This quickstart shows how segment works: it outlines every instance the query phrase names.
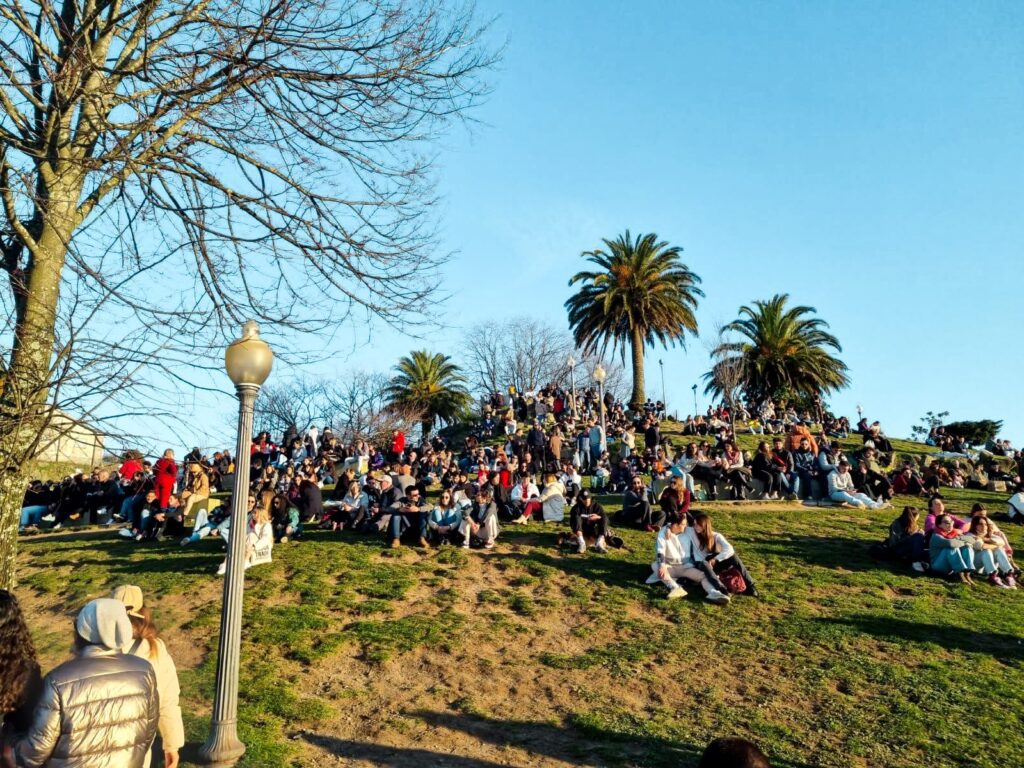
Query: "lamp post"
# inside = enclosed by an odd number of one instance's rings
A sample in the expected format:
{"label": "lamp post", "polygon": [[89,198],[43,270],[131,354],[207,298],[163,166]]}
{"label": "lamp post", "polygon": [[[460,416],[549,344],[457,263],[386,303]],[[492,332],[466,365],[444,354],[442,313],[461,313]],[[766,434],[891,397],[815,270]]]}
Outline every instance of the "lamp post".
{"label": "lamp post", "polygon": [[604,397],[604,382],[606,378],[606,371],[599,363],[593,373],[594,380],[598,383],[599,389],[599,406],[601,421],[602,438],[601,439],[601,453],[607,451],[607,442],[606,419]]}
{"label": "lamp post", "polygon": [[274,357],[270,346],[259,337],[259,329],[255,320],[244,323],[241,337],[230,344],[225,352],[225,368],[236,389],[239,405],[235,489],[232,496],[231,531],[224,586],[213,714],[208,740],[199,751],[199,763],[217,768],[233,766],[245,752],[245,747],[237,737],[237,716],[246,534],[247,503],[250,465],[249,460],[255,401],[261,386],[270,373]]}
{"label": "lamp post", "polygon": [[667,401],[665,383],[663,360],[660,359],[658,360],[659,364],[661,373],[662,393],[663,394],[662,401],[663,406],[664,410],[664,414],[667,416],[668,412],[667,405]]}
{"label": "lamp post", "polygon": [[566,361],[569,368],[571,389],[572,404],[571,409],[572,416],[574,421],[577,419],[576,391],[575,385],[574,370],[577,362],[571,353]]}
{"label": "lamp post", "polygon": [[692,385],[692,389],[694,400],[694,417],[698,416],[697,393],[697,384]]}

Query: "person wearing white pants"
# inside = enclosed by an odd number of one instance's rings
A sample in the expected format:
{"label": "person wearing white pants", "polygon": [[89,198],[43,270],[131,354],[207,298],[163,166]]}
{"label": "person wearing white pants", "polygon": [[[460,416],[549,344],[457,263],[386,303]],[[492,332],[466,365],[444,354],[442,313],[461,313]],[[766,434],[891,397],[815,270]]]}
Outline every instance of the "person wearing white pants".
{"label": "person wearing white pants", "polygon": [[892,505],[888,502],[875,501],[865,494],[856,491],[852,475],[849,470],[849,462],[844,458],[828,476],[828,492],[831,500],[857,507],[872,509],[881,509]]}
{"label": "person wearing white pants", "polygon": [[669,590],[668,599],[674,599],[685,596],[687,593],[678,582],[678,578],[700,583],[706,594],[706,599],[717,604],[727,604],[730,599],[728,595],[718,590],[696,563],[703,555],[694,549],[691,538],[683,535],[687,526],[685,513],[675,512],[669,519],[667,525],[661,528],[656,539],[655,552],[656,556],[652,566],[652,575],[647,579],[647,583],[652,584],[661,581]]}

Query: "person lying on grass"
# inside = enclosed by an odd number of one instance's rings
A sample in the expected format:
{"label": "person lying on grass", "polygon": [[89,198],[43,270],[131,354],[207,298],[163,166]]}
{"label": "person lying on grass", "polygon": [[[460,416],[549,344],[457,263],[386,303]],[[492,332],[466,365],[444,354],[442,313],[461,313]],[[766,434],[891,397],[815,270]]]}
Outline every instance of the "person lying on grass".
{"label": "person lying on grass", "polygon": [[655,559],[652,565],[652,575],[647,579],[647,583],[652,584],[660,581],[669,589],[668,598],[675,599],[686,596],[687,592],[679,583],[679,578],[698,583],[704,588],[707,600],[717,604],[729,603],[729,596],[715,586],[705,571],[698,566],[698,561],[704,559],[699,550],[694,544],[694,539],[684,535],[687,527],[686,515],[678,512],[668,518],[668,524],[659,531],[655,544]]}
{"label": "person lying on grass", "polygon": [[970,574],[974,571],[973,551],[966,538],[954,528],[952,517],[941,513],[935,520],[935,528],[929,540],[930,565],[931,571],[943,576],[951,576],[955,574],[963,583],[974,584]]}

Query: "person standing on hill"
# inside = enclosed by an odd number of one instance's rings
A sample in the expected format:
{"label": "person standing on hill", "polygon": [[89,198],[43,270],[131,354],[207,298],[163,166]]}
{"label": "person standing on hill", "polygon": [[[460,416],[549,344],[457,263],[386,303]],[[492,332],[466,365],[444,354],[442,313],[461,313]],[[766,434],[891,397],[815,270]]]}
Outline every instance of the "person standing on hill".
{"label": "person standing on hill", "polygon": [[160,509],[167,509],[169,505],[169,499],[174,489],[177,478],[177,466],[174,460],[173,450],[167,449],[153,467],[154,489],[157,495],[157,504]]}
{"label": "person standing on hill", "polygon": [[37,768],[63,766],[78,768],[143,768],[156,734],[159,714],[156,673],[149,661],[124,654],[121,650],[133,642],[133,630],[124,605],[118,600],[103,598],[89,602],[79,613],[75,622],[75,657],[55,668],[43,680],[42,691],[27,732],[4,749],[4,758],[19,768]]}

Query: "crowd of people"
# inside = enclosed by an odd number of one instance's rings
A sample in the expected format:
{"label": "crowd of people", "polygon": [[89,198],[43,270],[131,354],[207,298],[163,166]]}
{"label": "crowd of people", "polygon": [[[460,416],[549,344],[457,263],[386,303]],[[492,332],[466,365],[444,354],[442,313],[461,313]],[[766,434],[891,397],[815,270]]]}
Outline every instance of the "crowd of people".
{"label": "crowd of people", "polygon": [[[100,469],[48,484],[32,481],[21,516],[25,533],[48,521],[55,528],[78,517],[119,526],[118,534],[139,542],[170,537],[186,547],[210,536],[229,541],[232,501],[213,497],[218,489],[247,495],[246,567],[272,561],[273,545],[300,539],[312,527],[380,536],[391,546],[494,548],[503,525],[567,523],[571,545],[581,554],[590,549],[601,554],[622,543],[611,526],[636,528],[656,534],[652,581],[664,584],[672,597],[686,593],[679,580],[700,584],[709,600],[725,603],[733,594],[758,594],[750,574],[705,513],[693,513],[690,506],[701,499],[799,499],[872,509],[888,508],[895,494],[931,497],[960,482],[957,466],[937,460],[924,467],[898,457],[880,424],[862,417],[853,429],[846,418],[762,402],[753,410],[738,404],[734,414],[723,403],[681,423],[686,443],[678,446],[661,434],[664,404],[650,401],[633,412],[610,394],[588,387],[575,392],[551,384],[533,393],[493,392],[482,404],[482,416],[455,448],[440,434],[413,444],[398,428],[385,440],[342,443],[329,428],[288,429],[277,443],[267,430],[256,434],[249,449],[250,486],[246,489],[234,485],[235,458],[226,450],[208,457],[193,448],[179,465],[170,449],[152,463],[131,452],[116,471]],[[1003,440],[998,453],[972,462],[963,482],[974,488],[995,475],[1019,487],[1019,455]],[[750,455],[737,448],[736,429],[746,429],[764,438]],[[1024,488],[1019,488],[1008,504],[1011,518],[1024,523]],[[609,513],[595,495],[621,494],[621,504]],[[838,438],[860,435],[863,446],[847,454]],[[925,556],[912,561],[933,571]],[[994,575],[1005,584],[1005,572]]]}

